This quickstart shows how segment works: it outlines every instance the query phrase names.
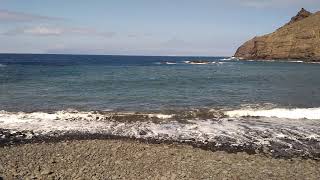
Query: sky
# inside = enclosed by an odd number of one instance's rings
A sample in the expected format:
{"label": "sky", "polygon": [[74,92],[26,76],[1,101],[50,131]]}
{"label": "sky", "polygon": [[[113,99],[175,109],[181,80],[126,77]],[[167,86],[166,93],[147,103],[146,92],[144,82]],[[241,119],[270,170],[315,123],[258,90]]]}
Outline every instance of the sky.
{"label": "sky", "polygon": [[256,36],[272,32],[286,23],[303,7],[312,12],[320,11],[320,0],[185,0],[52,0],[0,0],[0,53],[46,53],[69,54],[102,54],[125,55],[160,55],[195,56],[232,56],[238,47],[244,42]]}

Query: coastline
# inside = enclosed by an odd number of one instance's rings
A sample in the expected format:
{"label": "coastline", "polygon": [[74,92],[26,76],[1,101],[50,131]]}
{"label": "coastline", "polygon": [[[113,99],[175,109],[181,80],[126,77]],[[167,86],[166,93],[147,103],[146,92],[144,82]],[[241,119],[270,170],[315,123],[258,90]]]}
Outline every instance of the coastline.
{"label": "coastline", "polygon": [[287,63],[285,62],[292,63],[303,63],[318,64],[320,63],[320,59],[314,59],[302,58],[298,59],[282,58],[266,58],[248,57],[237,57],[233,56],[233,58],[239,61],[247,61],[264,62],[280,62]]}
{"label": "coastline", "polygon": [[[257,155],[268,158],[273,159],[294,160],[292,159],[310,160],[320,162],[320,155],[318,152],[317,147],[318,141],[310,139],[310,141],[306,142],[311,148],[314,147],[315,149],[308,153],[296,153],[291,149],[285,149],[285,146],[280,143],[273,142],[271,146],[262,146],[260,147],[252,143],[240,145],[231,144],[231,140],[225,137],[220,137],[221,141],[220,143],[214,142],[200,142],[192,139],[183,141],[184,140],[167,139],[145,138],[139,138],[132,136],[125,136],[109,134],[97,133],[75,132],[53,132],[52,134],[42,135],[37,135],[27,139],[27,134],[34,133],[29,131],[15,131],[0,129],[0,136],[6,136],[6,138],[0,138],[0,148],[17,147],[28,145],[49,144],[78,141],[119,141],[137,143],[159,145],[168,145],[189,146],[201,150],[212,152],[223,152],[227,154],[231,154],[244,153],[248,155]],[[296,148],[297,144],[292,143],[291,148]],[[314,143],[314,145],[310,144]]]}
{"label": "coastline", "polygon": [[289,179],[287,178],[302,179],[306,177],[313,179],[320,179],[319,175],[320,165],[318,161],[298,159],[289,159],[289,160],[269,158],[261,155],[249,155],[246,153],[228,153],[219,151],[215,152],[207,151],[187,145],[171,144],[152,144],[126,140],[76,140],[64,141],[53,143],[42,143],[28,144],[16,146],[7,146],[0,148],[0,161],[2,162],[0,168],[0,173],[5,179],[26,177],[33,178],[45,178],[58,179],[59,177],[76,179],[82,177],[83,178],[98,179],[104,178],[113,179],[187,179],[225,178],[234,179]]}
{"label": "coastline", "polygon": [[[23,144],[34,143],[47,143],[64,141],[69,140],[124,139],[156,144],[172,144],[176,143],[191,146],[210,151],[222,151],[231,153],[244,152],[251,154],[261,154],[275,158],[290,159],[300,157],[300,158],[320,160],[319,141],[319,124],[318,117],[319,108],[312,108],[308,109],[273,109],[269,110],[245,109],[241,109],[223,112],[214,110],[178,113],[158,114],[120,114],[89,112],[58,112],[53,114],[43,113],[9,113],[3,112],[0,118],[0,147]],[[279,118],[274,118],[276,114]]]}

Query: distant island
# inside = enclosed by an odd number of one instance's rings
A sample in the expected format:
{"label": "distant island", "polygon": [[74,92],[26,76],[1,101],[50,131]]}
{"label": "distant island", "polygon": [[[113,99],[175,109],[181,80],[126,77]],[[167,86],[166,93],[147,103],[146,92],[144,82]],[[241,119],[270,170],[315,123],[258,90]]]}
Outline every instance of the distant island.
{"label": "distant island", "polygon": [[240,59],[249,60],[247,59],[258,60],[275,60],[279,59],[284,60],[292,60],[315,61],[320,61],[320,12],[312,13],[302,8],[300,12],[296,16],[292,17],[290,22],[286,24],[272,33],[254,38],[246,42],[241,46],[237,50],[234,56]]}

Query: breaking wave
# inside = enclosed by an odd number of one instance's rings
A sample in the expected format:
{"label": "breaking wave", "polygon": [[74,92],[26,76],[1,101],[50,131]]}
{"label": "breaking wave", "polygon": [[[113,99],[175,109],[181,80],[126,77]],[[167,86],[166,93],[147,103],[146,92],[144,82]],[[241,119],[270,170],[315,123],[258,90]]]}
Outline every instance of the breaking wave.
{"label": "breaking wave", "polygon": [[225,112],[226,115],[230,117],[244,117],[248,116],[265,117],[287,118],[290,119],[319,119],[320,121],[320,108],[295,108],[291,109],[279,108],[275,108],[273,109],[246,109],[234,110]]}
{"label": "breaking wave", "polygon": [[8,65],[2,64],[0,64],[0,69],[2,67],[6,67]]}
{"label": "breaking wave", "polygon": [[[13,138],[20,138],[31,139],[43,136],[55,137],[69,133],[96,134],[160,141],[170,141],[195,144],[214,150],[226,150],[262,152],[277,157],[294,157],[299,156],[316,158],[320,158],[320,121],[315,119],[319,117],[319,108],[312,108],[310,109],[302,109],[288,110],[284,109],[262,110],[247,110],[227,111],[224,113],[215,110],[203,111],[188,111],[177,114],[173,113],[146,113],[124,112],[100,112],[96,111],[82,112],[73,110],[63,111],[58,111],[53,113],[39,112],[28,113],[24,112],[14,112],[0,111],[0,143],[9,141]],[[311,118],[307,120],[298,119],[305,117]],[[265,116],[258,118],[249,116]],[[269,118],[276,116],[284,118]]]}
{"label": "breaking wave", "polygon": [[170,65],[174,65],[178,63],[173,62],[166,62],[165,64]]}
{"label": "breaking wave", "polygon": [[225,61],[238,60],[238,58],[234,57],[230,57],[221,59],[219,60]]}
{"label": "breaking wave", "polygon": [[154,64],[161,65],[174,65],[179,64],[177,62],[163,61],[159,62],[157,62]]}

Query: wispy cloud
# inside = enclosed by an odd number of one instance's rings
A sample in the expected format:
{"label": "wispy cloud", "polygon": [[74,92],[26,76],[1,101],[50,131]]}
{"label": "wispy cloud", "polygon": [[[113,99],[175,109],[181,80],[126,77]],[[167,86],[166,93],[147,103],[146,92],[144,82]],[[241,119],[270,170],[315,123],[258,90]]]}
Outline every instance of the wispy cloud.
{"label": "wispy cloud", "polygon": [[73,27],[65,27],[53,26],[49,26],[37,25],[39,26],[25,27],[19,27],[8,31],[2,34],[4,35],[13,36],[22,35],[43,36],[53,36],[74,35],[82,35],[95,36],[108,37],[112,37],[116,34],[115,32],[99,31],[95,29],[91,28]]}
{"label": "wispy cloud", "polygon": [[24,22],[41,21],[48,21],[59,20],[63,20],[63,18],[53,17],[39,15],[27,13],[11,11],[0,9],[0,22]]}
{"label": "wispy cloud", "polygon": [[152,37],[152,34],[150,33],[131,33],[126,36],[130,38],[135,38],[148,37]]}

